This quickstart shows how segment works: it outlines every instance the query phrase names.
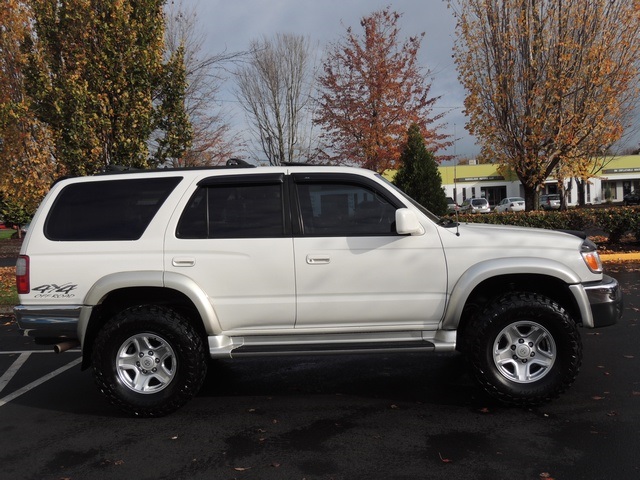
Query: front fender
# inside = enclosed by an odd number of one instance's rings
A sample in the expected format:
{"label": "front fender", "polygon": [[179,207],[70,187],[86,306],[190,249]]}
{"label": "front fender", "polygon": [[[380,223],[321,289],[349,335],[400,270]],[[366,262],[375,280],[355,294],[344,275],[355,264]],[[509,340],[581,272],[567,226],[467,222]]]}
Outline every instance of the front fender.
{"label": "front fender", "polygon": [[488,279],[508,275],[542,275],[559,279],[568,285],[580,284],[581,279],[575,272],[562,263],[553,260],[531,257],[510,257],[504,258],[487,260],[473,265],[463,273],[453,287],[449,297],[445,315],[441,328],[445,330],[453,330],[457,328],[464,308],[468,298],[477,286]]}

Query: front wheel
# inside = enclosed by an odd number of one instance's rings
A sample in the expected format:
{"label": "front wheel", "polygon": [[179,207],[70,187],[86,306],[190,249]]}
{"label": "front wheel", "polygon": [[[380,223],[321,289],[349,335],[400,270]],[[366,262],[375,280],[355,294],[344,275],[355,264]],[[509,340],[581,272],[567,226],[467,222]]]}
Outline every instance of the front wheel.
{"label": "front wheel", "polygon": [[163,307],[146,305],[134,307],[122,311],[107,323],[99,333],[94,344],[92,360],[95,378],[99,389],[113,404],[130,414],[145,417],[154,417],[168,414],[180,407],[197,394],[204,380],[207,369],[207,361],[202,339],[187,320],[175,311]]}
{"label": "front wheel", "polygon": [[467,330],[473,336],[471,340],[470,359],[473,372],[480,383],[489,394],[508,404],[527,406],[539,405],[559,396],[574,382],[581,364],[582,352],[581,340],[575,323],[563,308],[549,298],[534,293],[523,292],[505,294],[487,307]]}

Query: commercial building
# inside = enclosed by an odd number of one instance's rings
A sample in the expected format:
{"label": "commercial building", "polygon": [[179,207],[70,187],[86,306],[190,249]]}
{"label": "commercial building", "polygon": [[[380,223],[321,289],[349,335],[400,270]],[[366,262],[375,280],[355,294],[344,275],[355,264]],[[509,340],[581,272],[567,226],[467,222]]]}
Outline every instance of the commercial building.
{"label": "commercial building", "polygon": [[[515,196],[524,197],[524,189],[514,172],[494,164],[478,164],[476,165],[455,165],[438,167],[442,177],[442,184],[447,196],[452,197],[457,204],[461,204],[466,198],[486,198],[492,207],[498,203],[504,198]],[[623,196],[633,191],[640,191],[640,155],[630,155],[628,156],[610,157],[601,163],[602,169],[589,179],[586,189],[586,204],[593,204],[622,202]],[[564,187],[567,205],[572,206],[578,204],[578,191],[574,178],[564,181]],[[545,182],[540,194],[559,193],[557,178],[549,177]]]}

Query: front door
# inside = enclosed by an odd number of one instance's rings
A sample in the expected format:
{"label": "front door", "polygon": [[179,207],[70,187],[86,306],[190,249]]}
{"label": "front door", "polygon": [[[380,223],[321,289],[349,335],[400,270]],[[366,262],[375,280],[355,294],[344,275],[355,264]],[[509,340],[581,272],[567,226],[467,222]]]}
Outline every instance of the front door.
{"label": "front door", "polygon": [[445,306],[446,276],[445,260],[439,237],[434,225],[425,221],[426,234],[415,236],[397,235],[395,228],[395,210],[403,205],[374,182],[365,182],[354,176],[332,176],[324,175],[294,175],[295,194],[300,210],[301,233],[294,236],[294,249],[297,297],[296,329],[329,328],[344,331],[375,327],[400,329],[427,328],[435,326],[442,318]]}

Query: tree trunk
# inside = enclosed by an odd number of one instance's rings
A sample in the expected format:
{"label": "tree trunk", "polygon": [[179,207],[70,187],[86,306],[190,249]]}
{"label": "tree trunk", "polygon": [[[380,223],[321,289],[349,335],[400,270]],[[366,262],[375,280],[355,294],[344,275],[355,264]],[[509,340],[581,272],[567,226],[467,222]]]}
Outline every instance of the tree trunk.
{"label": "tree trunk", "polygon": [[524,191],[525,207],[525,211],[532,211],[537,209],[536,196],[536,188],[523,184]]}
{"label": "tree trunk", "polygon": [[577,190],[578,198],[578,205],[583,208],[586,204],[586,184],[585,180],[577,178],[576,179]]}

